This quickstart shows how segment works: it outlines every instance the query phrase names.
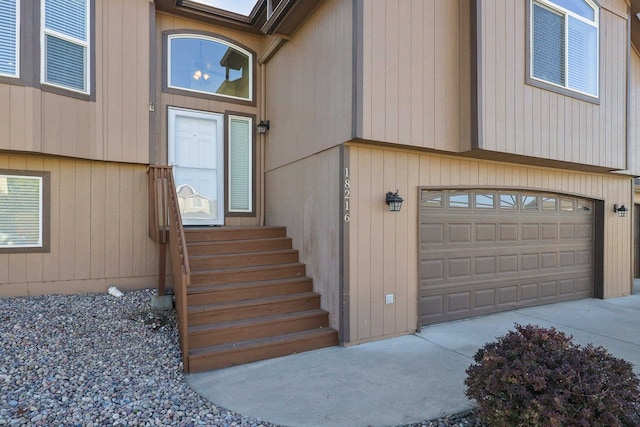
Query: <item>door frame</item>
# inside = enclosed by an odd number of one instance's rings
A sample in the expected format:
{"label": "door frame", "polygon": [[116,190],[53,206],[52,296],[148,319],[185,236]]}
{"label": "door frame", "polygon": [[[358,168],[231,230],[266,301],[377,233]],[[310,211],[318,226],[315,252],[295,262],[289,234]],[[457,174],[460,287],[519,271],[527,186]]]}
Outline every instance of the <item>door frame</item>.
{"label": "door frame", "polygon": [[174,167],[174,180],[175,178],[175,168],[180,166],[176,164],[175,153],[175,126],[176,118],[181,116],[201,119],[212,120],[216,122],[216,146],[215,148],[217,160],[216,165],[217,219],[207,224],[184,224],[187,225],[224,225],[226,208],[225,181],[225,115],[221,113],[216,113],[169,106],[167,117],[167,165]]}

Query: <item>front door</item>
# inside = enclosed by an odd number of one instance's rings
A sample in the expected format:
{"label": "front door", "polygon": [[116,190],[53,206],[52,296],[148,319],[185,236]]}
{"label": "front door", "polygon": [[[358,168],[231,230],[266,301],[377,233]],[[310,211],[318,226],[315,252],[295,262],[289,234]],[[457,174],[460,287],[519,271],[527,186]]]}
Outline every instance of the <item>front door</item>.
{"label": "front door", "polygon": [[224,169],[223,132],[224,116],[219,114],[174,108],[169,108],[168,133],[168,164],[174,167],[174,176],[182,220],[184,225],[224,225]]}

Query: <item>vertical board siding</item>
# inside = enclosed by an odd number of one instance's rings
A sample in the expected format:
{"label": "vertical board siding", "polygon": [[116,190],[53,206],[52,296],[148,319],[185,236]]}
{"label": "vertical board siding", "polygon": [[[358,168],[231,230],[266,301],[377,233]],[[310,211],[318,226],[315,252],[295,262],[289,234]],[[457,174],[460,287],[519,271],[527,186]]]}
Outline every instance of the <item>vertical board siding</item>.
{"label": "vertical board siding", "polygon": [[[0,108],[0,150],[7,150],[40,153],[87,159],[137,163],[148,163],[149,151],[148,86],[149,72],[149,2],[145,0],[110,0],[95,2],[95,26],[94,30],[95,62],[95,101],[82,100],[30,87],[4,84],[0,84],[0,98],[6,101]],[[38,33],[38,28],[30,28],[35,37]]]}
{"label": "vertical board siding", "polygon": [[[633,48],[631,53],[630,80],[631,83],[629,96],[630,102],[630,117],[635,118],[640,117],[640,54]],[[629,140],[633,142],[630,145],[629,171],[635,175],[640,175],[640,151],[637,143],[640,137],[640,121],[631,119],[629,129]]]}
{"label": "vertical board siding", "polygon": [[[458,1],[422,0],[403,1],[393,0],[367,0],[362,2],[363,28],[358,40],[362,47],[362,68],[359,72],[361,80],[362,121],[356,130],[356,136],[361,138],[450,151],[460,151],[460,128],[462,124],[460,113],[459,23],[460,19]],[[463,145],[468,148],[470,141],[464,141]]]}
{"label": "vertical board siding", "polygon": [[[340,0],[325,0],[288,42],[284,44],[266,64],[266,111],[271,123],[266,145],[266,169],[270,170],[335,146],[352,137],[353,47],[352,2]],[[372,82],[373,85],[382,85],[384,90],[384,82]],[[385,126],[383,116],[380,123],[375,119],[378,125]],[[384,56],[384,49],[378,53]],[[384,44],[384,39],[379,41]]]}
{"label": "vertical board siding", "polygon": [[157,248],[147,236],[146,166],[78,160],[9,155],[0,155],[0,169],[48,171],[51,175],[50,253],[13,253],[0,255],[0,296],[21,295],[33,295],[47,293],[103,292],[110,286],[116,285],[122,289],[151,288],[156,287],[158,270]]}
{"label": "vertical board siding", "polygon": [[493,0],[481,2],[481,68],[479,85],[481,104],[481,148],[489,150],[619,169],[626,169],[626,110],[627,22],[626,14],[618,15],[603,7],[600,16],[600,92],[598,105],[525,84],[526,68],[526,31],[527,1]]}
{"label": "vertical board siding", "polygon": [[339,330],[340,302],[340,231],[342,192],[339,159],[339,148],[334,148],[268,172],[266,178],[268,200],[266,206],[266,224],[277,226],[286,225],[288,234],[299,253],[300,261],[306,264],[306,274],[313,279],[314,290],[321,294],[321,307],[329,312],[330,327]]}
{"label": "vertical board siding", "polygon": [[[365,341],[415,331],[418,323],[418,228],[419,186],[432,186],[514,188],[563,193],[604,201],[604,276],[605,298],[629,294],[631,290],[631,258],[632,236],[629,232],[631,216],[620,218],[611,211],[614,203],[630,205],[632,182],[628,177],[532,167],[417,153],[406,150],[381,149],[354,144],[348,146],[349,151],[352,191],[351,219],[348,238],[350,244],[348,257],[350,301],[349,305],[351,342]],[[390,213],[384,199],[385,192],[397,189],[405,201],[400,212]],[[394,293],[394,304],[385,304],[385,294]]]}

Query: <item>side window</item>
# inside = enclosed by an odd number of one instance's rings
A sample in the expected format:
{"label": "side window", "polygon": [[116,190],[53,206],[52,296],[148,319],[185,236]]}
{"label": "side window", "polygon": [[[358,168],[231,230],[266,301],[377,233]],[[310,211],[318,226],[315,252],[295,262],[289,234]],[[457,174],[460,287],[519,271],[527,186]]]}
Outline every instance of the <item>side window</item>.
{"label": "side window", "polygon": [[228,209],[230,213],[253,213],[253,146],[252,139],[253,120],[249,117],[230,115],[228,121],[228,176],[228,199]]}
{"label": "side window", "polygon": [[591,0],[531,0],[529,41],[530,45],[529,76],[532,82],[541,82],[558,88],[565,89],[596,98],[598,97],[599,61],[599,7]]}
{"label": "side window", "polygon": [[253,55],[249,52],[224,40],[202,35],[190,35],[179,34],[168,36],[167,45],[167,87],[205,94],[214,95],[237,100],[253,101]]}
{"label": "side window", "polygon": [[49,238],[48,225],[49,225],[47,200],[49,200],[49,173],[45,172],[15,171],[0,171],[0,253],[15,252],[45,252],[49,250],[48,245]]}
{"label": "side window", "polygon": [[0,0],[0,76],[19,77],[19,20],[20,0]]}
{"label": "side window", "polygon": [[41,79],[42,83],[87,94],[89,90],[89,48],[90,44],[89,35],[89,19],[90,5],[89,0],[42,0],[41,20]]}

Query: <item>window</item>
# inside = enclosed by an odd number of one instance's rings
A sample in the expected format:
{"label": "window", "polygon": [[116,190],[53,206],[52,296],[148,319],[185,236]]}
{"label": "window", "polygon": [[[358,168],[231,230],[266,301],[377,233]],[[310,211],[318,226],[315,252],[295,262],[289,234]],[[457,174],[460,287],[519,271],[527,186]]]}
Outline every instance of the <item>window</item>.
{"label": "window", "polygon": [[19,14],[20,0],[0,0],[0,76],[19,77]]}
{"label": "window", "polygon": [[169,35],[167,46],[167,87],[172,88],[242,100],[253,101],[253,84],[252,80],[253,58],[251,53],[226,41],[202,35]]}
{"label": "window", "polygon": [[252,119],[248,117],[236,116],[229,116],[229,138],[228,161],[229,174],[228,181],[229,212],[238,213],[251,213],[253,209],[252,205],[253,183],[253,176],[252,172],[253,168],[252,125]]}
{"label": "window", "polygon": [[531,0],[530,45],[530,76],[533,81],[537,81],[584,94],[593,97],[598,97],[598,50],[599,38],[598,34],[599,8],[590,0]]}
{"label": "window", "polygon": [[41,79],[43,83],[83,93],[89,93],[89,0],[42,0],[41,44],[42,48],[41,68]]}
{"label": "window", "polygon": [[0,251],[4,252],[21,251],[48,251],[48,209],[44,201],[48,197],[49,179],[49,173],[7,171],[6,173],[0,171]]}

